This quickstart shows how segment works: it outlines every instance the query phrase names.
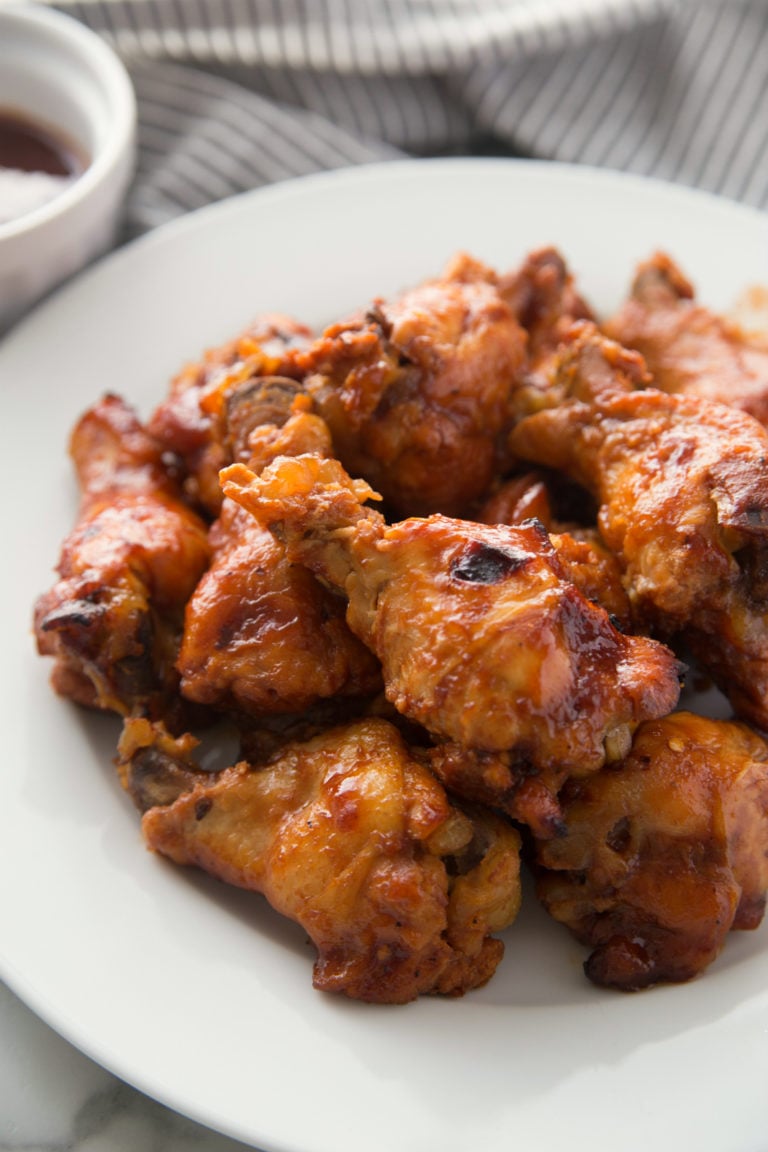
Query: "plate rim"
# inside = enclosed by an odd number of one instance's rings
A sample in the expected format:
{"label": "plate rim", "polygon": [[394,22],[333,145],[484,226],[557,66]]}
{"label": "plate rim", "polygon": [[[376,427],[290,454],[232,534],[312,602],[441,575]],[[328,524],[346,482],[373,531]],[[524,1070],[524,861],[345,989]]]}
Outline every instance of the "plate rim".
{"label": "plate rim", "polygon": [[593,181],[618,187],[633,186],[650,194],[678,200],[682,207],[686,204],[709,205],[713,210],[736,215],[763,226],[768,223],[768,215],[759,209],[700,188],[669,182],[654,176],[585,164],[517,157],[436,157],[378,160],[292,177],[245,191],[205,205],[166,222],[134,238],[103,256],[58,286],[6,332],[0,334],[0,350],[57,305],[61,297],[109,269],[134,258],[134,254],[167,244],[173,237],[198,230],[219,217],[249,210],[252,204],[268,203],[303,194],[305,189],[320,188],[338,183],[375,182],[383,175],[405,176],[412,172],[434,170],[467,172],[484,169],[555,174],[559,178],[576,183]]}

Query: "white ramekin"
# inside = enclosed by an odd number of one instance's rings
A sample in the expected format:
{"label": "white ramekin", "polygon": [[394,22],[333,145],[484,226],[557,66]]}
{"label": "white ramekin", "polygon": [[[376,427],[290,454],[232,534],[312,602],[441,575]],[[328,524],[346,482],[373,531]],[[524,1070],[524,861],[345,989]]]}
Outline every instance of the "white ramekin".
{"label": "white ramekin", "polygon": [[102,40],[75,20],[39,4],[0,4],[0,110],[10,109],[53,128],[77,143],[91,161],[83,173],[49,202],[0,226],[0,333],[51,288],[106,250],[113,242],[135,161],[136,103],[130,80],[120,60]]}

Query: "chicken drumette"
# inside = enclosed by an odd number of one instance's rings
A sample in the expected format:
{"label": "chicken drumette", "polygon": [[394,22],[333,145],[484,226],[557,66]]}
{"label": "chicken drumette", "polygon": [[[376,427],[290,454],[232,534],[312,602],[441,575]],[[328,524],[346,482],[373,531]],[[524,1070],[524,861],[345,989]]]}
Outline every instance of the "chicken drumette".
{"label": "chicken drumette", "polygon": [[597,983],[632,991],[661,981],[684,981],[698,974],[718,955],[731,928],[753,929],[762,921],[768,884],[768,744],[742,724],[710,720],[682,712],[640,726],[627,759],[584,780],[567,782],[561,796],[564,826],[560,837],[536,845],[539,895],[549,912],[593,950],[585,966],[588,976]]}
{"label": "chicken drumette", "polygon": [[465,810],[449,800],[419,751],[409,749],[396,729],[384,720],[372,719],[330,730],[308,741],[288,744],[268,763],[255,767],[243,761],[213,776],[195,769],[190,738],[175,740],[147,721],[128,721],[121,742],[121,774],[143,816],[142,826],[147,845],[180,864],[197,865],[225,882],[263,893],[274,909],[301,924],[317,947],[314,986],[366,1001],[404,1003],[423,993],[459,995],[488,981],[503,954],[503,943],[491,935],[513,922],[520,902],[518,833],[504,820],[488,812]]}
{"label": "chicken drumette", "polygon": [[122,714],[137,712],[161,715],[175,706],[178,678],[174,669],[185,604],[210,559],[205,525],[183,504],[178,487],[163,465],[161,448],[146,432],[131,409],[119,397],[107,395],[80,419],[72,435],[70,447],[82,493],[78,522],[63,544],[58,570],[61,579],[37,601],[34,620],[39,652],[56,657],[52,683],[58,692],[88,706],[114,710]]}
{"label": "chicken drumette", "polygon": [[524,362],[526,335],[499,291],[494,272],[466,257],[458,257],[439,280],[429,281],[392,300],[377,300],[366,314],[329,327],[301,360],[307,390],[332,431],[335,453],[351,473],[369,480],[395,511],[407,513],[458,512],[483,493],[492,479],[509,423],[510,395]]}
{"label": "chicken drumette", "polygon": [[764,728],[768,727],[768,434],[749,414],[691,396],[673,396],[650,388],[635,390],[646,378],[642,359],[601,336],[592,325],[578,325],[562,349],[553,386],[539,397],[546,406],[521,420],[512,434],[513,449],[532,461],[562,470],[593,493],[600,505],[599,524],[603,538],[622,564],[623,577],[637,621],[668,638],[679,636],[743,716]]}
{"label": "chicken drumette", "polygon": [[447,782],[472,798],[490,801],[540,828],[557,826],[556,792],[568,774],[590,772],[626,753],[634,727],[643,719],[670,711],[679,692],[677,662],[665,647],[648,639],[618,632],[604,610],[588,601],[567,578],[543,527],[533,522],[519,527],[489,526],[436,516],[386,525],[381,515],[363,503],[374,494],[364,481],[351,481],[337,461],[303,456],[277,460],[258,477],[239,464],[222,473],[225,491],[285,539],[289,557],[306,565],[324,582],[348,596],[348,625],[382,661],[386,692],[398,710],[446,743],[435,766]]}

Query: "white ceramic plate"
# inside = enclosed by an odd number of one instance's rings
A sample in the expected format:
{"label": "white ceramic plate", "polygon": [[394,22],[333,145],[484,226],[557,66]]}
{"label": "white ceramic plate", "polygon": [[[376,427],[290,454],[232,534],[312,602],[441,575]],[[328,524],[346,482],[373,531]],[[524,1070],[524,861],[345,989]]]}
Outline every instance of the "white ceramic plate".
{"label": "white ceramic plate", "polygon": [[124,394],[148,413],[179,364],[237,331],[260,310],[284,310],[318,325],[370,299],[435,274],[460,247],[504,269],[541,244],[560,245],[596,307],[610,307],[626,289],[634,263],[661,245],[678,257],[710,304],[725,307],[747,283],[768,282],[768,222],[760,215],[683,190],[589,170],[502,161],[439,161],[378,166],[289,183],[209,209],[118,254],[61,292],[12,334],[0,349],[3,413],[0,435],[4,504],[0,701],[3,709],[0,971],[19,994],[61,1033],[120,1076],[185,1114],[272,1152],[460,1152],[507,1149],[639,1152],[694,1147],[700,1152],[759,1152],[768,1129],[768,931],[733,934],[721,959],[695,983],[628,996],[594,989],[581,974],[582,951],[531,902],[508,935],[505,961],[488,987],[459,1001],[424,1000],[402,1008],[370,1007],[319,994],[310,988],[312,952],[300,930],[276,917],[261,899],[176,868],[144,851],[135,813],[110,768],[117,728],[109,718],[86,716],[48,690],[48,664],[35,657],[30,631],[32,598],[49,584],[59,545],[74,516],[75,492],[65,451],[66,434],[77,414],[107,388]]}

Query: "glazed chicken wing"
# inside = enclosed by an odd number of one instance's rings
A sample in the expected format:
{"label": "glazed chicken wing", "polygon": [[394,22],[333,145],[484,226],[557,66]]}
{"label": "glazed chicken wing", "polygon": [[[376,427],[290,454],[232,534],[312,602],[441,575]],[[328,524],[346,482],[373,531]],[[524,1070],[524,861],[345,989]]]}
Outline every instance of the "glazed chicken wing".
{"label": "glazed chicken wing", "polygon": [[[233,502],[225,499],[209,535],[214,558],[187,605],[178,667],[182,677],[181,690],[188,699],[226,709],[262,715],[302,711],[334,696],[369,696],[381,690],[379,663],[346,626],[344,600],[321,585],[305,567],[289,562],[283,545]],[[276,455],[309,452],[331,455],[330,433],[321,418],[311,412],[296,383],[280,377],[256,378],[227,395],[225,418],[230,458],[248,461],[257,472]]]}
{"label": "glazed chicken wing", "polygon": [[286,377],[269,376],[250,379],[222,395],[217,422],[217,435],[227,461],[247,463],[254,471],[259,471],[278,456],[311,453],[330,457],[333,453],[330,431],[324,420],[314,412],[312,404],[299,383]]}
{"label": "glazed chicken wing", "polygon": [[695,301],[693,287],[672,260],[665,253],[658,253],[638,268],[629,297],[617,313],[604,326],[607,333],[621,344],[641,352],[652,374],[655,386],[666,392],[692,395],[734,406],[749,412],[764,424],[768,424],[768,343],[764,337],[757,339],[731,318],[717,315]]}
{"label": "glazed chicken wing", "polygon": [[677,662],[668,650],[652,640],[620,634],[601,608],[589,602],[568,580],[543,527],[534,523],[518,527],[488,526],[436,516],[387,525],[379,514],[362,503],[373,494],[364,481],[351,481],[337,461],[304,456],[276,461],[257,478],[246,468],[235,464],[221,475],[226,492],[285,539],[290,557],[307,565],[320,579],[347,595],[349,626],[382,661],[387,696],[403,714],[427,728],[436,737],[478,754],[476,768],[494,800],[520,819],[535,818],[517,790],[535,773],[549,798],[546,819],[551,819],[551,800],[567,774],[588,772],[627,751],[632,729],[645,717],[661,715],[674,707],[679,691]]}
{"label": "glazed chicken wing", "polygon": [[597,529],[559,521],[553,513],[552,478],[541,472],[534,471],[520,474],[500,484],[496,491],[480,506],[473,518],[482,523],[520,525],[531,519],[538,519],[547,530],[552,544],[568,578],[588,599],[602,605],[622,631],[632,630],[631,610],[628,597],[622,583],[622,573],[617,558],[605,545]]}
{"label": "glazed chicken wing", "polygon": [[589,305],[576,289],[574,279],[561,254],[552,247],[532,251],[518,270],[499,279],[499,291],[527,333],[526,377],[546,376],[553,355],[559,345],[562,334],[573,321],[595,319]]}
{"label": "glazed chicken wing", "polygon": [[632,390],[644,371],[636,356],[598,334],[592,325],[576,327],[563,349],[551,399],[553,404],[521,420],[512,434],[513,449],[534,462],[561,469],[592,492],[600,503],[599,522],[603,538],[622,563],[625,584],[637,619],[668,637],[679,635],[743,717],[766,729],[768,723],[768,433],[748,414],[694,397],[669,395],[654,389]]}
{"label": "glazed chicken wing", "polygon": [[526,337],[507,303],[501,297],[492,271],[462,256],[449,267],[442,279],[427,282],[393,300],[377,300],[366,315],[329,327],[301,361],[306,371],[306,388],[332,432],[335,452],[350,472],[369,481],[395,511],[407,513],[457,512],[479,496],[491,482],[508,425],[510,393],[524,360]]}
{"label": "glazed chicken wing", "polygon": [[308,570],[287,560],[284,547],[237,504],[225,499],[220,516],[209,533],[214,558],[187,605],[183,639],[178,661],[182,693],[189,699],[225,709],[229,707],[251,713],[300,712],[322,699],[338,695],[370,695],[382,687],[378,661],[345,624],[346,602],[320,584]]}
{"label": "glazed chicken wing", "polygon": [[121,744],[121,770],[126,785],[145,814],[141,825],[148,846],[180,864],[199,866],[225,882],[262,893],[277,911],[302,924],[318,950],[313,980],[316,987],[365,1001],[404,1003],[424,993],[459,995],[488,981],[502,956],[504,944],[490,934],[506,928],[515,918],[520,902],[518,833],[493,814],[461,809],[453,802],[392,725],[373,718],[331,730],[307,742],[288,745],[273,761],[256,769],[244,761],[212,777],[194,769],[188,739],[174,741],[147,721],[128,722]]}
{"label": "glazed chicken wing", "polygon": [[719,953],[731,928],[755,928],[762,918],[768,886],[768,744],[741,724],[710,720],[682,712],[640,726],[627,759],[584,780],[567,782],[562,795],[564,827],[561,837],[537,844],[536,857],[541,870],[537,890],[549,912],[593,950],[585,966],[588,976],[596,983],[630,991],[663,981],[685,981],[703,970]]}
{"label": "glazed chicken wing", "polygon": [[221,493],[218,481],[218,470],[234,460],[248,457],[232,455],[222,420],[228,399],[232,393],[266,377],[287,378],[289,383],[300,376],[296,358],[311,336],[310,330],[289,317],[278,314],[269,314],[258,318],[241,336],[207,352],[200,362],[187,365],[172,381],[168,396],[157,406],[148,423],[149,433],[182,462],[186,473],[185,489],[189,498],[213,516],[217,515],[221,504]]}
{"label": "glazed chicken wing", "polygon": [[147,434],[132,411],[116,396],[106,396],[83,416],[73,432],[70,448],[83,495],[77,524],[64,543],[58,568],[60,580],[36,602],[35,629],[39,651],[56,659],[52,682],[58,692],[86,705],[128,713],[162,714],[174,702],[178,679],[174,667],[185,604],[209,560],[206,527],[183,503],[176,485],[164,467],[160,446]]}

